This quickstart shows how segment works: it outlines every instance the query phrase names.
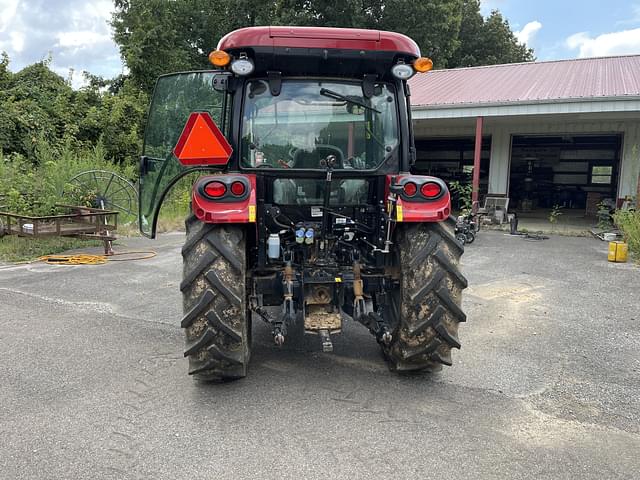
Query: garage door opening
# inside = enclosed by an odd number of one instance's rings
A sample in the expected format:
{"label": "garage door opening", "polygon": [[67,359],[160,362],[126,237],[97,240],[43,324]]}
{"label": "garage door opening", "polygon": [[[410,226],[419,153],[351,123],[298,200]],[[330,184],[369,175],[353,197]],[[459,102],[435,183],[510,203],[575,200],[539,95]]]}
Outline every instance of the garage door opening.
{"label": "garage door opening", "polygon": [[615,207],[621,145],[621,135],[582,135],[536,136],[513,136],[512,143],[509,196],[511,206],[521,214],[540,215],[544,216],[556,206],[562,207],[564,217],[592,219],[596,216],[599,202],[610,202]]}

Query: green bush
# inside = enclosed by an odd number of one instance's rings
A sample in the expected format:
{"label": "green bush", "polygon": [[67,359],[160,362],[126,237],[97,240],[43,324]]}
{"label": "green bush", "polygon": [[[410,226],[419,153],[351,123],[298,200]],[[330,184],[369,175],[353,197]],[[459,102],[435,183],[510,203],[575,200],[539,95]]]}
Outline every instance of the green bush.
{"label": "green bush", "polygon": [[640,211],[620,210],[613,215],[615,223],[623,233],[625,241],[627,242],[631,251],[637,254],[640,254]]}
{"label": "green bush", "polygon": [[457,197],[457,201],[458,209],[463,213],[471,211],[472,207],[472,192],[473,188],[471,183],[462,183],[458,181],[451,181],[448,186],[451,192]]}

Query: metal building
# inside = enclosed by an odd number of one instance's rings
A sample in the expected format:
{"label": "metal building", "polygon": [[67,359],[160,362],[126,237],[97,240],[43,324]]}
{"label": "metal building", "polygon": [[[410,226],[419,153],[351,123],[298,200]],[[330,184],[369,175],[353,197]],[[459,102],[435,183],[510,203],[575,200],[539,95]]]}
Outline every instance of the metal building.
{"label": "metal building", "polygon": [[624,56],[513,64],[434,71],[410,79],[412,109],[418,155],[417,166],[424,173],[440,176],[448,180],[470,180],[473,172],[474,188],[481,202],[486,194],[508,196],[513,209],[526,212],[547,209],[557,205],[591,214],[596,204],[608,198],[620,205],[626,198],[638,196],[640,169],[640,55]]}

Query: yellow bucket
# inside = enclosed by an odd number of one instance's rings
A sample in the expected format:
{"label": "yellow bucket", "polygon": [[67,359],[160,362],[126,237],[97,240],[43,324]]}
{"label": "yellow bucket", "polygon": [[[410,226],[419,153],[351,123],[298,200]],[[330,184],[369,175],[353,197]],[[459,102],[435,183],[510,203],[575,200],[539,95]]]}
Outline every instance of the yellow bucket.
{"label": "yellow bucket", "polygon": [[608,255],[608,261],[622,263],[627,262],[628,252],[628,247],[627,243],[620,241],[609,242]]}

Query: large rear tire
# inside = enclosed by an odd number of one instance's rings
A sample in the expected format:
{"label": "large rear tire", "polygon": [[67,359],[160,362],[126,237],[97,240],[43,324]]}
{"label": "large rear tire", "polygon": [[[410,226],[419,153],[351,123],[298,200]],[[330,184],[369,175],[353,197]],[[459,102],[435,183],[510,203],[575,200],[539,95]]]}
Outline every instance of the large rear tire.
{"label": "large rear tire", "polygon": [[183,296],[184,316],[180,325],[185,329],[186,342],[185,357],[189,357],[189,374],[202,381],[230,380],[245,377],[250,356],[251,324],[246,298],[246,241],[244,228],[236,225],[205,224],[192,215],[186,222],[187,238],[182,250],[183,260],[183,280],[180,286]]}
{"label": "large rear tire", "polygon": [[454,236],[455,220],[451,219],[438,223],[399,224],[396,239],[399,254],[396,258],[400,268],[400,288],[391,296],[390,311],[393,327],[392,340],[389,346],[383,346],[383,350],[393,371],[428,371],[438,369],[443,365],[452,365],[451,349],[461,347],[458,338],[458,324],[467,320],[461,308],[462,291],[467,285],[467,281],[459,269],[459,261],[464,249]]}

